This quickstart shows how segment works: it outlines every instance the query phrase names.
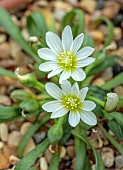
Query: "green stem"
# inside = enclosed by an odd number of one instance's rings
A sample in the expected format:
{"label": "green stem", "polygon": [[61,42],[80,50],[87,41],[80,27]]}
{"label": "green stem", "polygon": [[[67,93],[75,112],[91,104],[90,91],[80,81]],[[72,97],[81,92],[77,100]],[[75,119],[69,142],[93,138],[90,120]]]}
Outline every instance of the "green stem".
{"label": "green stem", "polygon": [[34,88],[38,90],[39,91],[41,91],[45,89],[45,85],[41,83],[38,81],[36,81],[35,85],[34,83]]}
{"label": "green stem", "polygon": [[48,170],[58,170],[59,158],[59,152],[56,153],[55,152],[52,156],[52,160],[51,158],[50,164]]}
{"label": "green stem", "polygon": [[111,143],[111,145],[112,143],[114,147],[117,148],[117,149],[123,156],[123,146],[122,146],[116,141],[115,140],[112,136],[109,135],[109,134],[103,127],[99,122],[98,124],[100,128],[103,132],[106,137]]}
{"label": "green stem", "polygon": [[104,107],[105,103],[102,101],[92,96],[88,96],[87,99],[94,101],[95,103],[100,105],[100,106]]}

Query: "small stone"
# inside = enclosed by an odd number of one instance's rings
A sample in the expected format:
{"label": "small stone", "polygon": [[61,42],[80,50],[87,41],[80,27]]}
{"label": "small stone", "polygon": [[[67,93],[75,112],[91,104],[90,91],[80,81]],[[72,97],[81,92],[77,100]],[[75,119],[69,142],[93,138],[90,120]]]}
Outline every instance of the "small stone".
{"label": "small stone", "polygon": [[103,9],[105,7],[104,0],[97,0],[97,9]]}
{"label": "small stone", "polygon": [[48,165],[46,161],[45,157],[41,157],[40,160],[40,170],[48,170]]}
{"label": "small stone", "polygon": [[122,72],[123,69],[122,68],[119,64],[115,64],[113,67],[113,76],[115,76]]}
{"label": "small stone", "polygon": [[103,72],[101,76],[103,79],[104,80],[106,81],[111,79],[113,77],[112,68],[110,67],[108,68]]}
{"label": "small stone", "polygon": [[15,146],[4,145],[3,150],[4,153],[9,157],[12,155],[17,155],[17,147]]}
{"label": "small stone", "polygon": [[123,156],[121,155],[119,155],[115,157],[115,167],[118,168],[123,168]]}
{"label": "small stone", "polygon": [[5,95],[0,95],[0,104],[4,105],[9,106],[11,105],[11,101],[9,97]]}
{"label": "small stone", "polygon": [[72,158],[74,158],[75,154],[75,150],[74,146],[68,146],[67,149],[67,154]]}
{"label": "small stone", "polygon": [[71,161],[69,160],[62,160],[59,164],[59,170],[65,170],[70,169],[71,163]]}
{"label": "small stone", "polygon": [[114,162],[114,153],[112,149],[108,147],[104,147],[103,149],[102,147],[102,152],[101,153],[103,162],[104,162],[105,167],[109,168],[113,166]]}
{"label": "small stone", "polygon": [[19,161],[20,159],[14,155],[11,155],[9,158],[9,163],[10,161],[11,165],[16,165]]}
{"label": "small stone", "polygon": [[120,27],[115,27],[114,30],[114,39],[117,40],[121,39],[122,37],[122,31]]}
{"label": "small stone", "polygon": [[123,86],[119,85],[121,86],[118,86],[114,88],[114,92],[118,94],[119,95],[123,95]]}
{"label": "small stone", "polygon": [[35,148],[35,144],[32,138],[29,139],[31,140],[29,140],[27,145],[26,146],[24,150],[23,156],[24,156],[30,151]]}
{"label": "small stone", "polygon": [[4,145],[4,144],[1,140],[0,142],[0,150],[3,149]]}
{"label": "small stone", "polygon": [[104,36],[101,31],[97,30],[94,31],[88,33],[90,34],[88,35],[92,36],[96,44],[97,43],[105,41],[104,40]]}
{"label": "small stone", "polygon": [[5,42],[6,43],[2,43],[0,46],[0,59],[4,59],[9,58],[10,52],[10,48],[9,43]]}
{"label": "small stone", "polygon": [[64,158],[66,154],[66,148],[63,146],[62,145],[60,152],[60,158]]}
{"label": "small stone", "polygon": [[0,126],[0,137],[3,142],[7,142],[8,138],[8,127],[5,123],[1,123]]}
{"label": "small stone", "polygon": [[92,85],[98,86],[102,86],[105,82],[102,78],[95,78],[97,79],[93,80]]}
{"label": "small stone", "polygon": [[4,154],[0,153],[0,170],[2,170],[8,168],[9,168],[10,164],[8,157]]}
{"label": "small stone", "polygon": [[43,132],[38,132],[32,136],[34,137],[33,138],[36,144],[39,144],[46,136],[46,132],[42,131]]}
{"label": "small stone", "polygon": [[8,140],[8,144],[11,146],[18,146],[18,145],[20,141],[22,136],[19,131],[12,131],[9,135]]}
{"label": "small stone", "polygon": [[27,132],[31,125],[31,123],[30,122],[26,122],[22,124],[20,131],[21,134],[23,135]]}
{"label": "small stone", "polygon": [[0,34],[0,44],[1,44],[5,42],[7,38],[5,34]]}
{"label": "small stone", "polygon": [[52,154],[49,150],[48,148],[45,152],[45,157],[48,163],[50,163],[52,156]]}
{"label": "small stone", "polygon": [[88,12],[89,13],[93,13],[95,11],[96,7],[96,1],[92,0],[84,0],[79,3],[79,7]]}

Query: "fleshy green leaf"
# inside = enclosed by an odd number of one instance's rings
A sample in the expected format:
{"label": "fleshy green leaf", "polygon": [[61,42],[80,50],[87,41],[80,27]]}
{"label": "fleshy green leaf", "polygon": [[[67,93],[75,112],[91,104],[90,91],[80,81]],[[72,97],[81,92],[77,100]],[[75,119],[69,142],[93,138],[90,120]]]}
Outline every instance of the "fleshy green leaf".
{"label": "fleshy green leaf", "polygon": [[52,153],[52,158],[50,162],[48,170],[58,170],[59,158],[60,160],[59,155],[61,153],[57,152],[53,154]]}

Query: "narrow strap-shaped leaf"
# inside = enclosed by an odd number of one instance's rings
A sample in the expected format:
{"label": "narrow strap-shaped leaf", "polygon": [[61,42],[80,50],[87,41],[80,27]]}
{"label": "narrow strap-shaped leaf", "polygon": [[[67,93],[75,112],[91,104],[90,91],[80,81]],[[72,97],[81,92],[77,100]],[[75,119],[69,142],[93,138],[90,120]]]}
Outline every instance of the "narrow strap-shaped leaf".
{"label": "narrow strap-shaped leaf", "polygon": [[88,156],[86,156],[85,164],[84,169],[85,170],[92,170]]}
{"label": "narrow strap-shaped leaf", "polygon": [[105,83],[105,84],[100,87],[107,90],[109,90],[123,83],[123,72],[120,73],[116,76],[110,80]]}
{"label": "narrow strap-shaped leaf", "polygon": [[7,32],[21,47],[28,55],[29,53],[29,57],[30,55],[36,62],[40,62],[40,58],[32,51],[28,44],[25,40],[21,34],[19,29],[18,28],[14,23],[11,18],[8,12],[1,8],[0,9],[0,24]]}
{"label": "narrow strap-shaped leaf", "polygon": [[15,170],[29,170],[30,168],[34,163],[39,156],[47,149],[50,144],[49,140],[47,139],[45,139],[42,143],[36,146],[36,148],[35,148],[28,153],[27,154],[24,158],[23,157],[17,165],[16,164]]}
{"label": "narrow strap-shaped leaf", "polygon": [[122,146],[109,134],[103,127],[99,122],[98,124],[100,128],[103,132],[106,137],[110,142],[119,152],[120,153],[123,155],[123,146]]}
{"label": "narrow strap-shaped leaf", "polygon": [[59,158],[60,160],[59,156],[59,152],[55,152],[57,153],[52,154],[52,158],[50,162],[48,170],[58,170]]}
{"label": "narrow strap-shaped leaf", "polygon": [[0,67],[0,75],[8,76],[9,77],[13,79],[17,80],[17,79],[14,73],[2,67]]}
{"label": "narrow strap-shaped leaf", "polygon": [[24,149],[26,146],[31,136],[42,126],[45,122],[49,120],[50,114],[47,113],[42,119],[37,121],[31,125],[31,126],[23,137],[22,136],[20,143],[19,141],[18,150],[18,155],[21,159],[22,158]]}
{"label": "narrow strap-shaped leaf", "polygon": [[108,30],[107,35],[105,39],[104,47],[108,46],[109,44],[110,46],[111,41],[112,43],[114,32],[113,34],[113,29],[114,27],[112,21],[111,23],[111,19],[110,21],[107,17],[103,16],[101,16],[97,18],[94,23],[97,25],[98,25],[103,22],[105,22],[107,24]]}

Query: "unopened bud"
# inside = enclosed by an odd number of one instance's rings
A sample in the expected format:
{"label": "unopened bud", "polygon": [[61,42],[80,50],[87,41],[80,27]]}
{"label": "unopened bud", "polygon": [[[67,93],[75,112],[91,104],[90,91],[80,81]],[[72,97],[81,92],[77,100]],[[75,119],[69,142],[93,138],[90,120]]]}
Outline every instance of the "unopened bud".
{"label": "unopened bud", "polygon": [[111,112],[109,111],[113,111],[116,107],[119,100],[118,95],[115,93],[108,93],[107,96],[107,100],[105,104],[105,110]]}

